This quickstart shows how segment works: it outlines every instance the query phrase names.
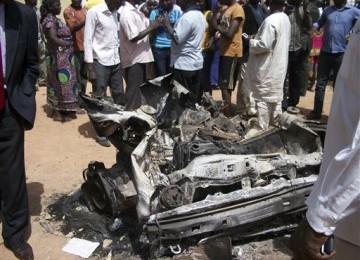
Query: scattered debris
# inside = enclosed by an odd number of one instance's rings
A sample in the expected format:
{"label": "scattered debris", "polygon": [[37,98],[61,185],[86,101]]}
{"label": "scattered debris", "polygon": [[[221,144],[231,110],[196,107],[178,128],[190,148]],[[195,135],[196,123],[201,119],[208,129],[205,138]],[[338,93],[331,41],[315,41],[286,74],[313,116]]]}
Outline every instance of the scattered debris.
{"label": "scattered debris", "polygon": [[91,255],[99,245],[99,243],[97,242],[93,242],[85,240],[84,239],[72,238],[63,248],[62,250],[65,252],[80,256],[84,258],[87,258],[91,256]]}
{"label": "scattered debris", "polygon": [[[317,178],[322,156],[322,148],[326,127],[303,119],[292,110],[282,115],[279,127],[260,132],[248,139],[244,138],[253,123],[240,117],[228,118],[221,113],[223,103],[214,101],[208,94],[204,96],[201,104],[192,109],[181,107],[178,98],[183,90],[181,86],[171,84],[169,75],[150,81],[141,88],[146,104],[135,111],[125,111],[123,107],[104,100],[98,100],[82,94],[83,101],[91,121],[99,133],[107,137],[118,150],[114,165],[107,170],[102,162],[91,162],[83,174],[85,181],[79,191],[71,196],[71,203],[65,204],[68,208],[65,221],[78,221],[83,218],[83,222],[98,240],[111,239],[111,243],[102,243],[103,256],[113,256],[122,251],[131,254],[143,254],[143,258],[159,258],[165,255],[179,255],[174,259],[184,259],[196,255],[202,255],[197,259],[215,259],[206,257],[207,251],[215,255],[221,252],[222,259],[231,259],[231,254],[240,259],[247,253],[242,249],[231,252],[231,242],[282,233],[295,227],[305,209],[305,200]],[[73,236],[85,235],[86,228]],[[101,233],[100,239],[95,233]]]}

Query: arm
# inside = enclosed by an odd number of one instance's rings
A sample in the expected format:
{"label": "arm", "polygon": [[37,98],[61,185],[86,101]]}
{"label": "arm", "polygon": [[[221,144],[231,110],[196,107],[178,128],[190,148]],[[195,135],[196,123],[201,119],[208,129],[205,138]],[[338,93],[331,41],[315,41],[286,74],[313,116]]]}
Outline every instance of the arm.
{"label": "arm", "polygon": [[327,7],[323,12],[318,20],[313,23],[313,30],[318,30],[322,28],[326,20],[327,12],[329,7]]}
{"label": "arm", "polygon": [[275,29],[272,24],[270,24],[266,19],[263,24],[259,29],[260,35],[256,38],[258,39],[250,39],[249,43],[250,51],[251,53],[258,54],[270,52],[272,48],[273,44],[273,43],[276,39],[276,33]]}
{"label": "arm", "polygon": [[46,25],[44,32],[45,35],[47,40],[55,44],[64,48],[65,48],[68,46],[72,45],[72,42],[66,42],[66,41],[61,39],[57,37],[57,32],[55,27],[56,25],[54,24],[52,25]]}
{"label": "arm", "polygon": [[95,32],[96,20],[96,14],[90,11],[87,15],[86,22],[85,22],[84,43],[84,60],[87,64],[88,72],[88,77],[90,82],[94,82],[95,78],[96,80],[96,75],[95,70],[93,64],[93,41]]}
{"label": "arm", "polygon": [[37,78],[39,74],[38,66],[39,64],[37,48],[38,46],[38,31],[37,20],[36,15],[31,13],[30,19],[24,21],[29,24],[29,28],[30,28],[27,32],[28,42],[27,40],[28,45],[26,49],[26,55],[24,63],[24,67],[25,71],[24,76],[22,80],[22,84],[25,85],[24,89],[24,93],[28,94],[25,89],[34,90]]}
{"label": "arm", "polygon": [[304,15],[302,21],[302,28],[304,32],[306,32],[310,33],[312,30],[312,26],[313,22],[312,18],[308,9],[308,0],[304,1],[303,9]]}
{"label": "arm", "polygon": [[[360,42],[359,36],[350,39],[338,74],[328,122],[328,126],[325,141],[325,147],[322,162],[318,179],[315,184],[309,197],[306,201],[308,208],[306,215],[305,225],[300,226],[292,236],[289,245],[290,249],[294,251],[294,259],[313,259],[319,255],[319,248],[324,243],[328,236],[337,230],[339,236],[345,235],[347,240],[358,239],[358,231],[351,232],[351,228],[358,226],[360,197],[360,111],[354,108],[353,104],[359,104],[359,92],[358,83],[360,79],[360,75],[358,72],[360,56],[358,49]],[[355,30],[360,28],[360,20],[358,26]],[[322,255],[319,259],[326,259]]]}
{"label": "arm", "polygon": [[83,21],[79,21],[77,17],[75,15],[71,10],[67,8],[67,9],[64,10],[64,18],[67,24],[71,31],[72,32],[74,32],[80,30],[85,24],[85,18]]}
{"label": "arm", "polygon": [[138,35],[131,39],[129,40],[133,43],[134,43],[142,39],[157,28],[159,28],[158,27],[162,21],[163,17],[161,16],[160,16],[150,23],[150,24],[146,29],[140,32],[139,33]]}
{"label": "arm", "polygon": [[228,29],[226,29],[218,25],[218,26],[214,28],[216,30],[223,36],[229,39],[232,39],[237,31],[239,30],[240,22],[241,24],[242,19],[243,18],[239,17],[231,20],[230,25]]}
{"label": "arm", "polygon": [[[213,22],[214,30],[219,32],[222,36],[228,39],[232,39],[238,30],[241,22],[244,18],[244,12],[241,6],[240,9],[235,11],[237,12],[236,13],[232,15],[229,26],[225,27],[218,23],[218,19],[213,18],[212,20]],[[218,16],[219,10],[220,6],[219,8],[215,8],[214,15],[216,17]],[[220,7],[223,8],[225,7]],[[217,11],[217,16],[216,14]]]}

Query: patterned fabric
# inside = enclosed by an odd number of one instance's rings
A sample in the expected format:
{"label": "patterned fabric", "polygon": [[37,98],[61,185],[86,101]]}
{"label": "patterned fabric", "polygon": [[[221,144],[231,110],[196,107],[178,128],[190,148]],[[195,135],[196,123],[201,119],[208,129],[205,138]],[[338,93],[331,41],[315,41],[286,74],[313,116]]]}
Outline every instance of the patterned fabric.
{"label": "patterned fabric", "polygon": [[313,34],[312,45],[312,49],[310,53],[310,56],[319,56],[322,45],[323,30],[318,31],[320,32],[316,31]]}
{"label": "patterned fabric", "polygon": [[[77,99],[79,88],[76,76],[75,61],[73,48],[71,43],[68,48],[63,48],[60,46],[47,39],[47,52],[46,58],[48,70],[47,78],[48,82],[47,91],[47,103],[54,109],[64,111],[76,111],[77,105]],[[66,41],[72,42],[71,30],[59,19],[53,16],[47,16],[42,23],[43,30],[45,31],[51,28],[55,28],[57,32],[57,37]]]}

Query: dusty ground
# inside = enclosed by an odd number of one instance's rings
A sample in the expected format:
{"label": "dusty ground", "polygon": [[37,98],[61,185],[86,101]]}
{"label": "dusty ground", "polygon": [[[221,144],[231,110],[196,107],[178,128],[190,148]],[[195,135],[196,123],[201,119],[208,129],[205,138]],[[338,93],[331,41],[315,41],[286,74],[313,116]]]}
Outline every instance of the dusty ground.
{"label": "dusty ground", "polygon": [[[25,153],[26,157],[27,183],[31,213],[31,235],[29,242],[34,249],[35,259],[46,260],[69,260],[82,258],[62,252],[62,247],[70,240],[62,234],[53,234],[46,231],[39,223],[45,218],[43,211],[52,200],[55,194],[68,194],[78,189],[83,182],[82,172],[91,160],[103,161],[108,168],[115,162],[115,147],[106,148],[99,145],[94,140],[95,134],[89,122],[87,115],[79,115],[77,120],[65,123],[54,122],[48,115],[50,111],[46,105],[46,88],[41,88],[37,95],[37,115],[35,127],[32,131],[26,132],[26,145]],[[238,259],[291,259],[289,252],[284,249],[284,239],[276,239],[244,246],[242,251],[252,251],[256,254],[250,257],[240,253]],[[306,97],[301,98],[300,106],[306,115],[312,107],[314,93],[308,92]],[[16,259],[4,246],[0,237],[0,260],[7,260]],[[327,88],[325,104],[325,115],[327,115],[332,94],[332,88]],[[219,98],[219,91],[215,91],[215,96]],[[323,116],[322,120],[326,120],[328,116]],[[124,256],[118,259],[125,259]]]}

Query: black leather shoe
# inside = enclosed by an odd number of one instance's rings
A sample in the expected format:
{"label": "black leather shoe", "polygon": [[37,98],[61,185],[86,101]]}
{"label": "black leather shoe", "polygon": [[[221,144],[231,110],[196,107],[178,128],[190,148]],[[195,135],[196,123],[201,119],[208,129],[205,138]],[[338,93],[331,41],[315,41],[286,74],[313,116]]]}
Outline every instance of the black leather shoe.
{"label": "black leather shoe", "polygon": [[5,247],[12,251],[16,257],[17,258],[21,260],[33,260],[34,258],[32,247],[26,242],[25,241],[21,243],[13,245],[9,245],[5,243]]}

